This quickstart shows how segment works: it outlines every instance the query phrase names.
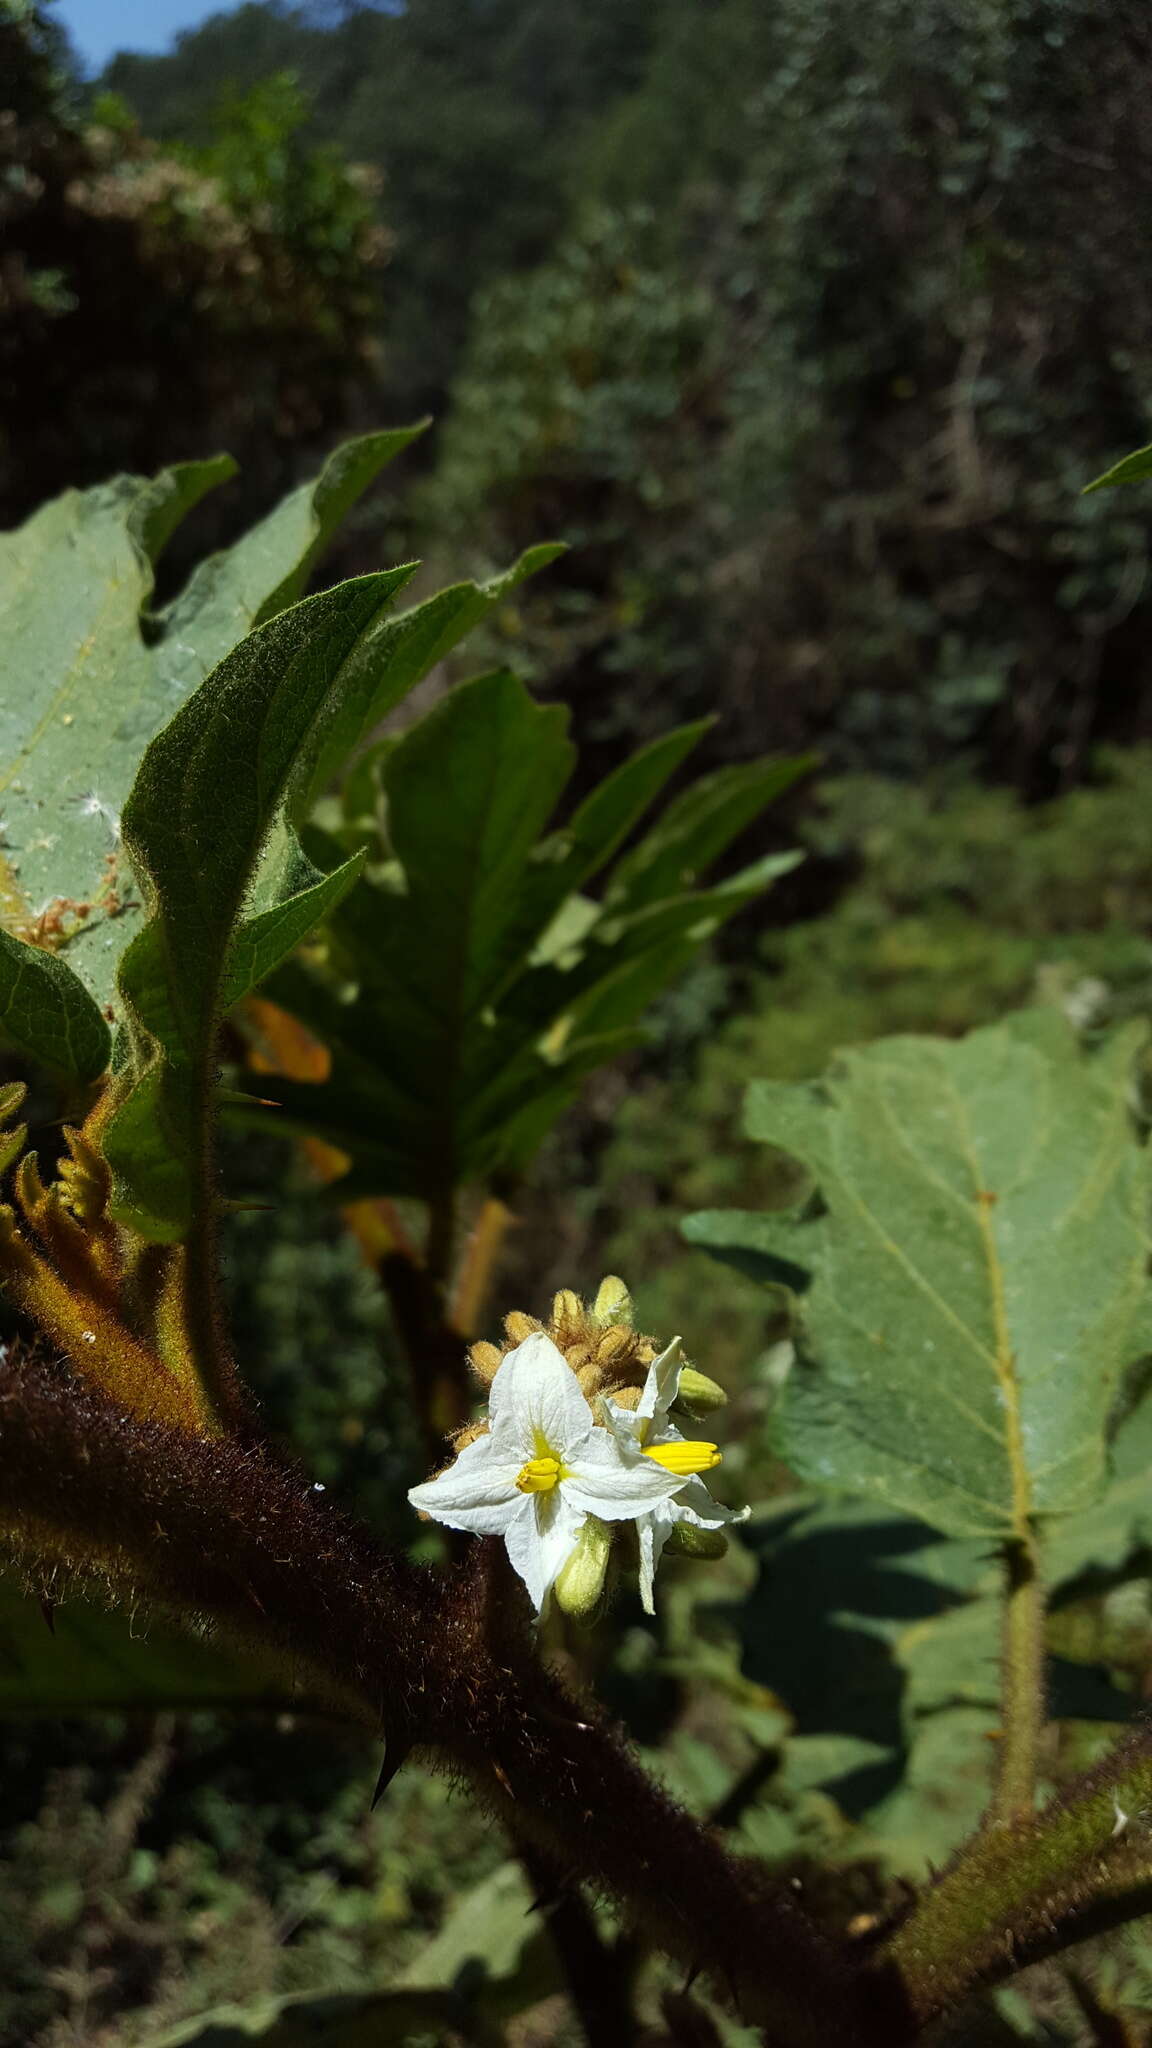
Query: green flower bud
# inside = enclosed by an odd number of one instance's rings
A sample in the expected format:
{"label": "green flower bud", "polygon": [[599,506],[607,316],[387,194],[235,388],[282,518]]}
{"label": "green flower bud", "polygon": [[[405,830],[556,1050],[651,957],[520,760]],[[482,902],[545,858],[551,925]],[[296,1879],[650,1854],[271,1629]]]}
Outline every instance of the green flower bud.
{"label": "green flower bud", "polygon": [[613,1538],[612,1529],[596,1516],[589,1515],[585,1521],[574,1548],[555,1581],[554,1590],[557,1603],[562,1611],[582,1621],[592,1621],[603,1597]]}
{"label": "green flower bud", "polygon": [[593,1304],[593,1318],[602,1325],[622,1325],[630,1328],[632,1324],[632,1300],[627,1286],[620,1277],[609,1275],[602,1281]]}
{"label": "green flower bud", "polygon": [[714,1380],[690,1366],[685,1365],[681,1370],[676,1404],[682,1406],[692,1417],[703,1416],[727,1404],[728,1396],[724,1389]]}
{"label": "green flower bud", "polygon": [[667,1552],[704,1560],[715,1560],[724,1556],[728,1549],[728,1539],[722,1530],[701,1528],[691,1523],[681,1521],[674,1525],[668,1537],[666,1546]]}

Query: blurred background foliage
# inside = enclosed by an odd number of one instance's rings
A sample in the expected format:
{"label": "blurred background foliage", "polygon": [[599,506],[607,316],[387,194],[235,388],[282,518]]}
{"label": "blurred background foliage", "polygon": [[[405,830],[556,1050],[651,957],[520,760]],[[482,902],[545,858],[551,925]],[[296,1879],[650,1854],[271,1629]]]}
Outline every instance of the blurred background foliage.
{"label": "blurred background foliage", "polygon": [[[245,4],[210,18],[164,57],[118,56],[99,80],[83,79],[48,4],[0,0],[0,524],[63,488],[228,447],[242,472],[187,524],[190,553],[232,536],[350,430],[435,414],[438,425],[354,517],[330,576],[420,553],[434,581],[504,567],[526,544],[561,537],[571,553],[500,606],[448,672],[507,661],[571,708],[587,787],[638,740],[711,712],[710,763],[816,744],[822,765],[790,806],[807,864],[725,934],[653,1012],[646,1046],[598,1074],[545,1148],[510,1239],[497,1305],[543,1312],[553,1288],[625,1272],[643,1320],[729,1384],[731,1494],[768,1504],[719,1575],[679,1567],[657,1625],[626,1606],[581,1655],[592,1678],[684,1797],[786,1867],[838,1924],[867,1925],[970,1819],[986,1779],[994,1670],[970,1558],[910,1526],[793,1499],[762,1429],[779,1363],[772,1300],[679,1240],[685,1211],[775,1200],[774,1162],[739,1134],[746,1081],[818,1073],[833,1048],[896,1030],[962,1031],[1029,1000],[1061,1004],[1085,1033],[1152,1008],[1152,671],[1146,516],[1138,494],[1078,495],[1087,480],[1152,433],[1152,20],[1133,0],[435,0],[398,6]],[[370,1814],[375,1759],[303,1724],[239,1726],[202,1714],[8,1726],[0,1896],[0,2048],[147,2048],[213,2007],[406,1981],[461,1990],[460,2038],[561,2044],[578,2038],[502,1847],[450,1786],[409,1769]],[[401,1490],[420,1465],[383,1298],[335,1213],[283,1196],[283,1148],[233,1137],[228,1262],[239,1345],[273,1430],[393,1541],[413,1536]],[[1062,1722],[1050,1766],[1056,1782],[1140,1692],[1149,1539],[1126,1508],[1061,1580]],[[1052,1968],[973,2017],[971,2040],[1093,2043],[1145,1998],[1151,1963],[1135,1935],[1084,1982]],[[852,1672],[840,1718],[822,1713],[813,1672]],[[976,1674],[960,1698],[941,1678],[959,1659]]]}

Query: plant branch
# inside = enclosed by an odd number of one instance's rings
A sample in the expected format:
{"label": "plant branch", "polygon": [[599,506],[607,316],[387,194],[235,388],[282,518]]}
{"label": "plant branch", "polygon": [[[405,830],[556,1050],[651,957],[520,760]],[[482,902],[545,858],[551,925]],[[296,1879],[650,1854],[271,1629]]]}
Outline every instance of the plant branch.
{"label": "plant branch", "polygon": [[1039,1749],[1046,1718],[1045,1667],[1045,1600],[1037,1538],[1034,1529],[1026,1525],[1026,1533],[1007,1542],[1004,1551],[1006,1582],[1002,1630],[1001,1735],[996,1788],[987,1819],[988,1826],[1006,1825],[1031,1816],[1035,1809]]}
{"label": "plant branch", "polygon": [[912,2011],[921,2025],[951,2009],[975,1989],[1147,1910],[1152,1894],[1152,1853],[1140,1837],[1152,1799],[1152,1727],[1138,1726],[1099,1765],[1028,1822],[985,1828],[964,1850],[879,1953],[901,1973]]}
{"label": "plant branch", "polygon": [[631,1925],[668,1952],[709,1972],[748,2020],[770,2026],[787,2048],[886,2048],[910,2037],[906,2008],[888,1976],[859,1972],[855,1957],[816,1928],[788,1894],[776,1891],[756,1864],[728,1856],[718,1840],[653,1784],[599,1710],[578,1705],[538,1663],[523,1617],[491,1614],[492,1575],[482,1568],[439,1576],[384,1553],[300,1476],[254,1445],[196,1437],[128,1415],[54,1366],[12,1359],[0,1385],[0,1454],[5,1474],[4,1516],[11,1540],[28,1556],[69,1561],[129,1599],[150,1598],[178,1617],[206,1617],[250,1649],[290,1660],[298,1680],[390,1743],[431,1749],[469,1777],[490,1809],[556,1860],[619,1898]]}

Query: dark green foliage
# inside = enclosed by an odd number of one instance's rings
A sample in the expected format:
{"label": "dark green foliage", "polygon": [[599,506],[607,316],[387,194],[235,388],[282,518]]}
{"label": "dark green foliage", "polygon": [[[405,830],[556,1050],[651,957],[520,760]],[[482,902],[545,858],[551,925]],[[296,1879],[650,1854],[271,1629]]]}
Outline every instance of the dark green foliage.
{"label": "dark green foliage", "polygon": [[762,8],[731,0],[700,18],[695,7],[674,8],[642,89],[604,123],[594,211],[525,285],[502,284],[481,300],[446,442],[433,515],[474,531],[485,507],[504,548],[543,504],[584,549],[534,622],[542,665],[591,718],[646,729],[647,696],[694,710],[705,685],[729,708],[728,745],[752,744],[766,714],[792,744],[819,730],[839,761],[915,775],[944,748],[967,748],[1031,791],[1050,789],[1080,770],[1087,742],[1102,731],[1146,730],[1140,513],[1130,500],[1078,496],[1104,451],[1143,439],[1147,322],[1138,287],[1152,163],[1144,114],[1152,55],[1144,10],[1091,0],[1034,0],[1017,12],[955,4]]}
{"label": "dark green foliage", "polygon": [[167,140],[209,141],[221,87],[247,92],[272,73],[290,69],[309,89],[316,129],[383,174],[392,251],[386,293],[387,408],[438,404],[456,365],[474,289],[492,276],[540,259],[551,244],[586,142],[604,110],[639,83],[665,8],[648,0],[598,0],[575,9],[552,0],[416,0],[402,9],[351,6],[336,22],[316,8],[250,4],[213,17],[166,58],[117,57],[105,80],[137,109],[146,131]]}
{"label": "dark green foliage", "polygon": [[591,896],[587,891],[702,732],[699,726],[669,735],[626,763],[559,825],[552,815],[575,765],[562,708],[536,706],[515,676],[501,670],[459,686],[409,732],[368,752],[347,784],[328,857],[367,855],[368,871],[329,919],[330,947],[312,966],[294,962],[268,985],[272,998],[301,1019],[334,1054],[329,1080],[271,1083],[277,1105],[262,1126],[314,1131],[351,1157],[352,1177],[338,1192],[415,1195],[435,1204],[461,1183],[506,1178],[523,1168],[586,1074],[634,1039],[642,1011],[713,931],[794,862],[791,855],[768,856],[715,887],[696,888],[697,879],[805,764],[765,761],[705,778],[682,793]]}
{"label": "dark green foliage", "polygon": [[52,64],[53,36],[45,10],[5,0],[0,10],[0,100],[7,109],[0,148],[3,176],[0,223],[9,257],[0,363],[0,523],[7,524],[67,485],[90,483],[119,468],[152,469],[224,443],[245,463],[247,510],[256,512],[298,475],[298,444],[330,441],[370,373],[383,246],[374,193],[337,152],[304,139],[305,103],[289,80],[273,80],[228,106],[202,148],[165,150],[140,134],[128,109],[108,94],[89,107],[61,64]]}

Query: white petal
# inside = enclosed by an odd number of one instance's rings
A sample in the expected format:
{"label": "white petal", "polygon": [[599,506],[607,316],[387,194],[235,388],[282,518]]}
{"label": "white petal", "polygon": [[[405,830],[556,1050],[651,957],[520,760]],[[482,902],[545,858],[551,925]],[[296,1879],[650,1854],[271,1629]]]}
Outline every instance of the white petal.
{"label": "white petal", "polygon": [[490,1434],[477,1438],[463,1449],[451,1467],[437,1477],[408,1491],[411,1504],[448,1526],[481,1534],[502,1534],[512,1513],[525,1497],[515,1487],[522,1462],[510,1463]]}
{"label": "white petal", "polygon": [[708,1529],[716,1529],[726,1525],[744,1523],[752,1511],[748,1506],[738,1510],[730,1508],[715,1499],[700,1476],[691,1477],[671,1502],[657,1511],[660,1515],[669,1515],[673,1521],[684,1521]]}
{"label": "white petal", "polygon": [[514,1437],[523,1454],[521,1461],[548,1453],[564,1460],[592,1432],[593,1416],[578,1380],[564,1356],[544,1333],[534,1333],[505,1356],[493,1379],[489,1400],[490,1427],[506,1443]]}
{"label": "white petal", "polygon": [[604,1426],[624,1451],[634,1451],[640,1446],[640,1425],[634,1412],[623,1407],[611,1396],[601,1396],[597,1411],[603,1418]]}
{"label": "white petal", "polygon": [[654,1579],[655,1571],[671,1532],[672,1522],[658,1512],[643,1518],[638,1524],[640,1565],[639,1579],[642,1604],[646,1613],[654,1615]]}
{"label": "white petal", "polygon": [[510,1562],[524,1582],[539,1614],[555,1579],[574,1547],[585,1517],[561,1496],[558,1488],[542,1494],[523,1496],[527,1512],[515,1516],[504,1532]]}
{"label": "white petal", "polygon": [[[642,1421],[647,1420],[659,1426],[665,1423],[668,1409],[676,1398],[680,1375],[684,1363],[680,1338],[676,1336],[650,1366],[635,1414]],[[653,1432],[642,1432],[642,1441],[648,1441]]]}
{"label": "white petal", "polygon": [[683,1476],[669,1473],[660,1464],[641,1455],[628,1456],[606,1430],[597,1430],[576,1457],[568,1459],[568,1471],[559,1486],[574,1506],[608,1520],[634,1519],[672,1496],[684,1485]]}

